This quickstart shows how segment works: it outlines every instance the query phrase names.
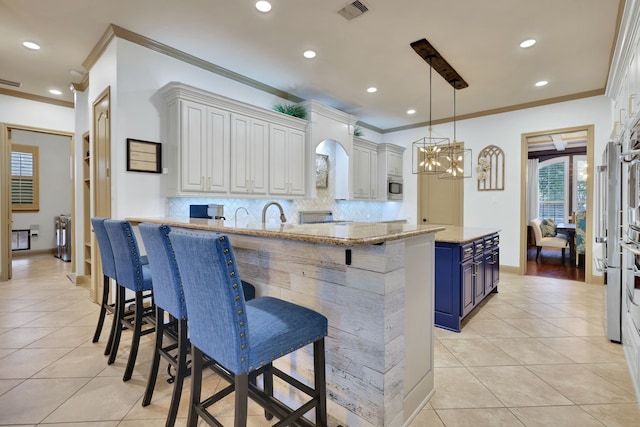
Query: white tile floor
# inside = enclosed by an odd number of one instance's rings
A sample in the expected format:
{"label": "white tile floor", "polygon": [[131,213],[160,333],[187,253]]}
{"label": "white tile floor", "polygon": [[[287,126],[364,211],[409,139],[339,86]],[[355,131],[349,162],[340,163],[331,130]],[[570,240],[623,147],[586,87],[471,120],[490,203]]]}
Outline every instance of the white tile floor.
{"label": "white tile floor", "polygon": [[[553,279],[502,274],[498,292],[477,310],[459,334],[435,328],[435,395],[410,426],[640,426],[640,412],[621,346],[606,341],[604,325],[604,290],[602,286]],[[152,404],[144,409],[141,402],[149,366],[151,338],[144,338],[133,379],[125,384],[121,379],[126,361],[128,337],[123,337],[122,347],[115,365],[107,366],[103,353],[108,324],[99,344],[90,343],[99,307],[88,301],[86,289],[75,287],[69,280],[70,265],[49,256],[14,260],[13,280],[0,284],[0,425],[97,426],[163,426],[172,387],[160,379]],[[250,406],[252,426],[267,426],[259,407]],[[177,425],[185,425],[189,382],[187,381]],[[220,411],[222,423],[230,426],[233,407],[228,403]],[[208,388],[218,388],[218,379],[212,376],[205,382]]]}

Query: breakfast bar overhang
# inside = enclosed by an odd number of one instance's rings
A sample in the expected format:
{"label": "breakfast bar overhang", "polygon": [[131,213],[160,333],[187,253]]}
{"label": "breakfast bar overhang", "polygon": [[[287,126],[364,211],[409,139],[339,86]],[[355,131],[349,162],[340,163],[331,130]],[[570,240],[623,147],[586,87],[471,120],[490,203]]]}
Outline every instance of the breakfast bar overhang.
{"label": "breakfast bar overhang", "polygon": [[[223,221],[191,218],[128,218],[132,223],[149,222],[168,224],[172,227],[227,234],[233,246],[242,279],[254,284],[259,295],[276,297],[317,310],[329,319],[329,332],[326,341],[326,358],[327,404],[330,426],[407,426],[434,393],[433,346],[435,232],[445,229],[441,226],[415,225],[400,223],[342,223],[291,225],[260,225],[238,228],[225,226]],[[284,359],[288,365],[278,367],[306,380],[311,378],[311,353],[297,354]]]}

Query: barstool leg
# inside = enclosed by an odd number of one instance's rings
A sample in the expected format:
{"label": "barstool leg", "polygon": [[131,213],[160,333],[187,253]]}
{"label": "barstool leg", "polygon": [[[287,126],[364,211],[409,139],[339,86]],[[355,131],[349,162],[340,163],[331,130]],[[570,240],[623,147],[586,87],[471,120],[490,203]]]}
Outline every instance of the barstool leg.
{"label": "barstool leg", "polygon": [[[263,382],[264,392],[269,396],[273,397],[273,379],[272,364],[270,363],[263,367]],[[265,418],[270,421],[274,416],[265,408]]]}
{"label": "barstool leg", "polygon": [[203,363],[203,354],[196,346],[192,345],[192,361],[191,384],[192,382],[191,391],[191,401],[188,414],[187,425],[189,427],[197,427],[198,417],[197,407],[200,403],[201,395],[202,375]]}
{"label": "barstool leg", "polygon": [[108,280],[107,276],[102,276],[104,277],[103,282],[103,289],[101,305],[98,322],[92,341],[94,343],[98,341],[102,330],[106,314],[106,308],[108,301],[109,287],[107,286]]}
{"label": "barstool leg", "polygon": [[187,367],[186,358],[188,349],[187,328],[187,319],[178,319],[178,348],[176,372],[172,397],[167,420],[167,426],[174,426],[176,420],[180,402],[184,380],[187,374]]}
{"label": "barstool leg", "polygon": [[246,427],[247,421],[248,393],[248,375],[246,372],[235,376],[235,420],[234,427]]}
{"label": "barstool leg", "polygon": [[151,402],[152,397],[156,382],[160,360],[162,345],[163,345],[164,327],[164,310],[158,306],[156,306],[156,328],[155,333],[156,335],[154,352],[149,375],[145,392],[142,403],[142,407],[148,406]]}
{"label": "barstool leg", "polygon": [[143,295],[142,291],[137,291],[135,294],[135,308],[132,341],[128,360],[123,379],[123,381],[127,381],[131,378],[135,365],[141,333],[143,313],[144,312],[143,299]]}
{"label": "barstool leg", "polygon": [[116,297],[116,307],[115,312],[116,314],[113,320],[115,326],[113,339],[110,342],[110,349],[108,363],[110,365],[115,361],[118,349],[122,331],[122,319],[124,318],[125,302],[125,288],[121,286],[117,286]]}
{"label": "barstool leg", "polygon": [[[116,319],[116,312],[117,308],[114,303],[114,308],[112,322],[108,339],[104,354],[106,356],[110,354],[112,348],[116,327],[120,326]],[[103,287],[107,289],[107,298],[106,302],[108,305],[108,294],[110,290],[110,281],[108,277],[105,277]],[[116,300],[117,298],[117,290],[118,286],[116,283]]]}
{"label": "barstool leg", "polygon": [[327,426],[326,393],[325,361],[325,353],[324,338],[314,342],[314,382],[318,400],[318,405],[316,408],[316,425],[321,426]]}

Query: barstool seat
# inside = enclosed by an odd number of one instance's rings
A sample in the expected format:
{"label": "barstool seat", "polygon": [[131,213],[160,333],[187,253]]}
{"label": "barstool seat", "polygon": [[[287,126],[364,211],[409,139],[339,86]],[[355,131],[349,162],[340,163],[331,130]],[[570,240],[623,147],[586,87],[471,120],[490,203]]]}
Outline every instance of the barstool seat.
{"label": "barstool seat", "polygon": [[[277,425],[310,424],[302,415],[315,408],[316,425],[327,426],[324,344],[328,326],[326,317],[310,309],[271,297],[264,297],[246,302],[241,291],[241,282],[231,245],[227,236],[173,231],[170,235],[183,282],[189,319],[189,326],[193,360],[191,402],[187,424],[191,427],[196,427],[198,417],[202,417],[209,425],[221,425],[207,408],[235,390],[235,426],[246,426],[248,397],[264,407],[267,417],[274,415],[282,421]],[[313,342],[314,364],[314,388],[309,387],[273,366],[272,362]],[[203,355],[213,358],[231,373],[233,377],[224,377],[232,384],[207,399],[201,399]],[[311,398],[295,411],[273,396],[273,375],[306,394]],[[255,377],[264,373],[264,389],[256,386]]]}
{"label": "barstool seat", "polygon": [[[154,332],[155,318],[155,309],[153,305],[152,284],[152,277],[149,265],[142,262],[135,234],[131,225],[128,221],[107,219],[104,223],[112,247],[116,270],[117,282],[116,317],[114,321],[116,324],[111,351],[109,355],[108,363],[112,364],[115,360],[119,345],[122,329],[131,329],[133,332],[129,356],[123,379],[127,381],[131,378],[136,360],[141,336]],[[127,289],[135,293],[134,301],[131,314],[125,307]],[[145,306],[145,299],[150,302]],[[144,330],[143,325],[149,325]]]}

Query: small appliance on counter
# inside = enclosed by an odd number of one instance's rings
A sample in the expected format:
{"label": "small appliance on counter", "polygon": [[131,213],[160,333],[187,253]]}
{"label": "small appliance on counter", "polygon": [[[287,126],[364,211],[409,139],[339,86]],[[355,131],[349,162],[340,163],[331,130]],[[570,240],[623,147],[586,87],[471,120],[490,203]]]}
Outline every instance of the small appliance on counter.
{"label": "small appliance on counter", "polygon": [[224,205],[218,204],[209,204],[207,210],[207,212],[209,216],[209,218],[212,218],[216,220],[226,220],[226,219],[224,215]]}
{"label": "small appliance on counter", "polygon": [[207,205],[190,205],[190,218],[203,218],[219,220],[227,220],[224,216],[224,205],[218,204],[209,204]]}

